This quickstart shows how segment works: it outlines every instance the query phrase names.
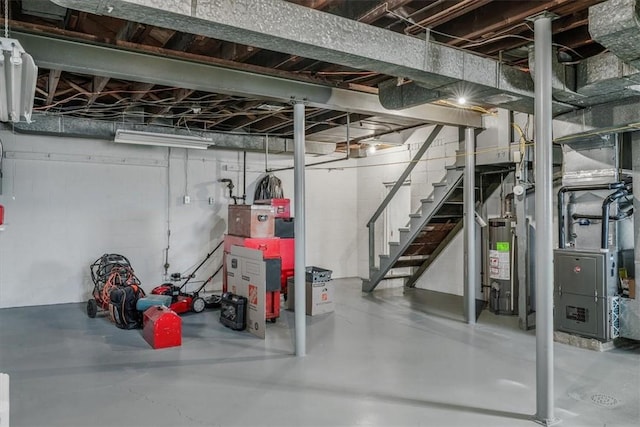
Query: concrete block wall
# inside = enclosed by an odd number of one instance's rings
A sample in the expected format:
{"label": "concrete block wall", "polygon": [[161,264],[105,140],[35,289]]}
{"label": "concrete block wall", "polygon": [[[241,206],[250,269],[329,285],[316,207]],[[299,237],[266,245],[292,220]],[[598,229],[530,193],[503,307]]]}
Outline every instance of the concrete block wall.
{"label": "concrete block wall", "polygon": [[[120,253],[128,257],[147,291],[164,280],[165,251],[167,246],[167,229],[171,229],[168,272],[190,272],[219,241],[227,229],[228,190],[218,179],[231,178],[235,184],[234,194],[242,194],[242,153],[218,150],[192,150],[187,153],[184,149],[119,145],[106,141],[18,135],[3,131],[0,135],[4,148],[2,193],[0,203],[5,206],[5,230],[0,232],[0,308],[84,301],[89,297],[92,287],[88,266],[104,253]],[[327,169],[307,171],[306,191],[307,237],[307,265],[318,265],[334,270],[334,277],[357,276],[357,227],[356,216],[357,169]],[[251,203],[256,183],[264,176],[264,154],[250,152],[247,157],[247,196]],[[282,180],[285,196],[294,199],[293,170],[274,173]],[[269,168],[293,166],[293,157],[269,155]],[[217,256],[199,272],[198,279],[205,279],[220,264]],[[184,205],[184,194],[190,195],[190,204]],[[220,277],[211,288],[220,289]]]}

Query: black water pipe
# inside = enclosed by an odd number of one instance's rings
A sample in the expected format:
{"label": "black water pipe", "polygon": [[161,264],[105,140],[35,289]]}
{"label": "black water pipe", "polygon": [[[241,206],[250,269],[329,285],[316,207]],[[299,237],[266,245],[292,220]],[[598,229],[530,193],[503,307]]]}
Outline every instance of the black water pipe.
{"label": "black water pipe", "polygon": [[577,186],[564,186],[559,189],[558,194],[558,227],[559,237],[558,241],[560,249],[564,249],[566,244],[565,239],[565,228],[567,220],[565,218],[565,208],[564,195],[568,192],[575,192],[599,190],[617,190],[625,187],[626,183],[621,181],[607,184]]}
{"label": "black water pipe", "polygon": [[247,167],[246,163],[247,155],[247,150],[243,151],[243,193],[242,197],[243,203],[246,203],[246,178],[247,170],[246,172]]}

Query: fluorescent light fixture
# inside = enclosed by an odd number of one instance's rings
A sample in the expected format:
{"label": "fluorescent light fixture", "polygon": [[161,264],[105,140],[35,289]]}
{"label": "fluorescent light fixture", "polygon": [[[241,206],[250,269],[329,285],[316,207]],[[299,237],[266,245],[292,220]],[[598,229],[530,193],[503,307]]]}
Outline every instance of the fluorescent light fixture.
{"label": "fluorescent light fixture", "polygon": [[18,41],[14,39],[0,37],[0,121],[18,123],[23,117],[27,122],[31,122],[31,118],[38,70],[31,56],[26,53]]}
{"label": "fluorescent light fixture", "polygon": [[194,149],[207,149],[209,145],[214,145],[213,139],[209,138],[197,136],[183,135],[167,134],[117,129],[114,142],[121,143],[141,145],[160,146],[181,148]]}

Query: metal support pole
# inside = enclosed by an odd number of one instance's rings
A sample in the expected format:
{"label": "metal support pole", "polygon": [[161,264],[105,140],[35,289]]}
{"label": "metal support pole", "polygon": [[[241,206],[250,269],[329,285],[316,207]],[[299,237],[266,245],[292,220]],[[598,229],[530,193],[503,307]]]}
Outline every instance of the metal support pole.
{"label": "metal support pole", "polygon": [[305,180],[305,105],[300,102],[294,102],[294,198],[295,221],[294,225],[295,243],[294,287],[295,293],[294,305],[295,309],[295,356],[302,357],[306,355],[306,326],[305,265]]}
{"label": "metal support pole", "polygon": [[475,304],[476,294],[476,245],[475,198],[475,130],[472,128],[465,128],[465,156],[464,185],[464,243],[465,247],[464,254],[465,275],[464,292],[464,315],[466,323],[473,324],[476,322],[476,308]]}
{"label": "metal support pole", "polygon": [[553,324],[553,252],[552,143],[552,14],[544,13],[533,18],[534,22],[535,60],[534,80],[535,88],[535,178],[536,182],[535,205],[536,237],[536,276],[535,280],[536,296],[536,421],[544,425],[551,425],[557,422],[554,411]]}
{"label": "metal support pole", "polygon": [[524,194],[514,196],[516,224],[515,230],[517,238],[517,254],[516,271],[514,272],[517,276],[518,288],[518,304],[519,326],[521,330],[528,330],[533,326],[529,324],[529,291],[527,270],[528,247],[529,243],[528,238],[527,203],[526,188],[521,181],[517,183],[523,188]]}

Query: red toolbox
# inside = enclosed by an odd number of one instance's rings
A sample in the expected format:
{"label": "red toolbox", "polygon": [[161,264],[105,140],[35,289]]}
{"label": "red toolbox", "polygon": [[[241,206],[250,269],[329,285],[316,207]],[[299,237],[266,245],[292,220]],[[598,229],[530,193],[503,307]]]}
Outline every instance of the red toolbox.
{"label": "red toolbox", "polygon": [[266,292],[265,297],[265,319],[271,323],[275,323],[277,319],[280,315],[280,305],[281,295],[280,291],[272,291],[270,292]]}
{"label": "red toolbox", "polygon": [[181,318],[175,312],[168,308],[163,306],[155,306],[147,309],[143,315],[143,337],[154,349],[158,349],[177,346],[181,346]]}
{"label": "red toolbox", "polygon": [[228,234],[238,236],[260,238],[267,238],[274,237],[275,227],[275,210],[272,206],[260,205],[229,205],[228,210]]}
{"label": "red toolbox", "polygon": [[287,219],[291,217],[290,212],[290,199],[286,198],[272,198],[274,199],[269,199],[255,200],[254,203],[260,205],[272,205],[275,209],[275,218],[285,218]]}

